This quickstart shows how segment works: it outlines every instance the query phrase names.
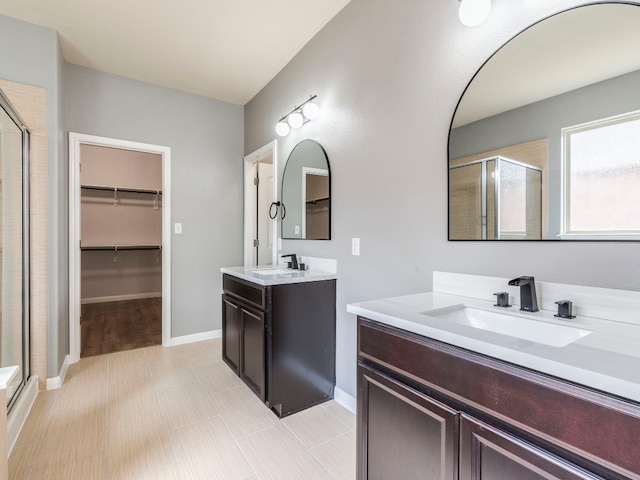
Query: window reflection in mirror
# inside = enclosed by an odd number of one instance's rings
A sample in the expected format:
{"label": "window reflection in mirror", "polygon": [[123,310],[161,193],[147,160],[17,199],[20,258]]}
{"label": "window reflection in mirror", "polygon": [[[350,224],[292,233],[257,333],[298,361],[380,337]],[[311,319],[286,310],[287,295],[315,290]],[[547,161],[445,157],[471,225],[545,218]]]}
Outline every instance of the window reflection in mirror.
{"label": "window reflection in mirror", "polygon": [[564,145],[564,163],[566,183],[564,200],[565,230],[568,234],[579,234],[593,235],[602,234],[617,235],[627,233],[640,234],[640,152],[637,145],[640,135],[640,112],[634,112],[627,115],[595,121],[584,125],[568,128],[563,131]]}
{"label": "window reflection in mirror", "polygon": [[286,164],[282,182],[282,201],[286,209],[286,214],[282,221],[282,239],[289,239],[330,240],[331,213],[330,182],[330,170],[328,158],[324,149],[318,142],[308,139],[302,141],[295,146],[290,155]]}
{"label": "window reflection in mirror", "polygon": [[[461,98],[453,118],[449,141],[449,240],[535,239],[551,240],[570,239],[640,240],[640,228],[627,207],[638,204],[631,191],[640,191],[638,182],[631,186],[629,176],[621,176],[613,188],[620,199],[598,194],[611,168],[593,168],[589,182],[583,174],[581,184],[574,184],[571,170],[565,170],[566,132],[570,127],[587,125],[640,110],[640,56],[636,53],[640,40],[640,6],[622,3],[602,3],[573,8],[543,20],[515,37],[496,52],[474,76]],[[489,189],[483,204],[475,205],[477,198],[470,190],[465,193],[471,204],[462,206],[453,167],[490,157],[502,157],[538,170],[539,174],[532,174],[524,195],[510,200],[493,198],[494,186],[480,176],[475,179],[477,189]],[[640,147],[637,132],[598,151],[600,166],[615,163],[616,150],[626,143],[632,146],[625,154],[627,167],[640,172]],[[539,200],[541,207],[539,235],[533,236],[532,215],[521,215]],[[516,220],[499,210],[491,217],[491,209],[506,207],[507,203],[520,213]],[[591,217],[599,210],[606,211],[607,226]]]}

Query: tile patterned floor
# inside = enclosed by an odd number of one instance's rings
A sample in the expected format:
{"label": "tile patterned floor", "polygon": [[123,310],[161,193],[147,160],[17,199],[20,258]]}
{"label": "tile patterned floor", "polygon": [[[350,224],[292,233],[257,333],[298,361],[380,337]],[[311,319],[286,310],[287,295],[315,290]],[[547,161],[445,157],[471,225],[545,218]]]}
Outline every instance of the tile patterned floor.
{"label": "tile patterned floor", "polygon": [[280,420],[270,412],[222,361],[220,339],[169,348],[153,347],[85,358],[70,367],[64,385],[58,390],[40,392],[9,459],[10,480],[109,480],[132,479],[174,480],[213,479],[276,480],[355,479],[355,417],[334,400]]}

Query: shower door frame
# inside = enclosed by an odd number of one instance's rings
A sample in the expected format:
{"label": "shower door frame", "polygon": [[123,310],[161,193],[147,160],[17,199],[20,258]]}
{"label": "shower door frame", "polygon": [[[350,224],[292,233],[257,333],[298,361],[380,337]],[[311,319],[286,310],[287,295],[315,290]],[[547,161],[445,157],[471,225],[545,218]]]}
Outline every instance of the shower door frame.
{"label": "shower door frame", "polygon": [[30,132],[25,123],[4,93],[0,88],[0,106],[7,114],[21,132],[21,143],[22,211],[22,249],[22,302],[22,316],[21,320],[22,330],[22,347],[21,382],[9,401],[7,407],[10,410],[17,400],[31,375],[31,287],[30,276],[31,268],[30,237]]}
{"label": "shower door frame", "polygon": [[541,172],[543,171],[541,168],[500,155],[493,156],[449,166],[449,171],[477,164],[481,164],[481,239],[486,241],[488,236],[487,199],[487,186],[488,174],[487,163],[490,161],[496,161],[494,184],[494,240],[500,240],[500,168],[502,161],[508,162],[525,168]]}

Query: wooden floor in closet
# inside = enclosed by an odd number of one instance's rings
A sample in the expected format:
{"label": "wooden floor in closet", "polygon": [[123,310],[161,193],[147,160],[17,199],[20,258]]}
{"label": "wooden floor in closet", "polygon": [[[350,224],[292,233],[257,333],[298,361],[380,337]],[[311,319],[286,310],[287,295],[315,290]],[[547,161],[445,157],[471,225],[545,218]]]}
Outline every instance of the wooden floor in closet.
{"label": "wooden floor in closet", "polygon": [[100,303],[82,304],[81,309],[81,358],[158,345],[162,344],[162,298],[152,298]]}

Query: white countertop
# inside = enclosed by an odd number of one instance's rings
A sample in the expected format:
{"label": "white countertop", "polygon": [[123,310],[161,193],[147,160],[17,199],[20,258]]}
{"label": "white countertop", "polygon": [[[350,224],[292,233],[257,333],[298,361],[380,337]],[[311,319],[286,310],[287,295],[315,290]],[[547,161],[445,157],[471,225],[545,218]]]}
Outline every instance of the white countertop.
{"label": "white countertop", "polygon": [[[555,318],[552,312],[544,310],[533,313],[519,312],[516,307],[506,310],[493,306],[493,302],[443,293],[432,292],[350,304],[346,311],[360,316],[482,354],[631,400],[640,403],[640,326],[626,323],[582,316],[569,320]],[[554,347],[488,331],[429,316],[428,311],[461,305],[488,310],[493,310],[540,321],[577,327],[594,332],[563,347]]]}
{"label": "white countertop", "polygon": [[[268,266],[258,267],[248,267],[243,266],[239,267],[226,267],[220,268],[221,272],[264,286],[273,285],[298,283],[337,279],[337,274],[323,271],[313,268],[304,271],[287,269],[281,266],[277,267]],[[268,273],[271,271],[276,271],[273,273]]]}

